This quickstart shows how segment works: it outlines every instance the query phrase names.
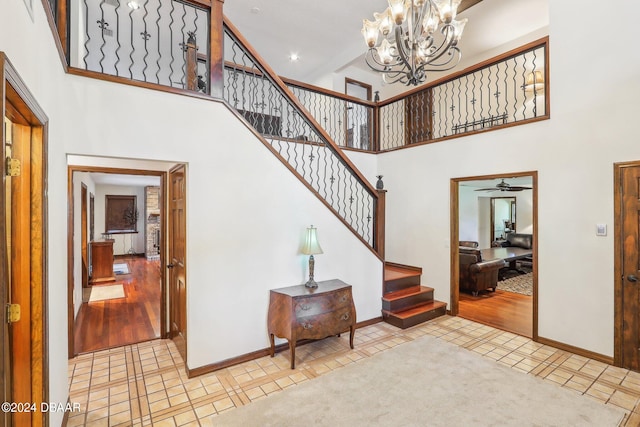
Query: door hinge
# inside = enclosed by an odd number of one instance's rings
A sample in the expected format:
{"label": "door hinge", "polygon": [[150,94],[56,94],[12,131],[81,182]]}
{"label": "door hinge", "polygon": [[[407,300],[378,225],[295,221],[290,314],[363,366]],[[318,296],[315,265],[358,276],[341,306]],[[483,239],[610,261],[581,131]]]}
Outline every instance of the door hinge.
{"label": "door hinge", "polygon": [[7,304],[7,323],[11,324],[19,321],[21,316],[21,309],[19,304]]}
{"label": "door hinge", "polygon": [[6,160],[6,175],[12,177],[19,176],[21,172],[21,164],[20,160],[16,159],[12,159],[11,157],[7,157]]}

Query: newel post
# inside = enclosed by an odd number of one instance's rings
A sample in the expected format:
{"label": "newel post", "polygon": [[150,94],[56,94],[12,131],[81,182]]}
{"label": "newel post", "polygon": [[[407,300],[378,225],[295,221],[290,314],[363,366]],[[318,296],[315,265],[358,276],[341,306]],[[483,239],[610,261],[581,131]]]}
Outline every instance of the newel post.
{"label": "newel post", "polygon": [[193,91],[198,91],[197,60],[197,46],[196,42],[195,33],[191,32],[188,32],[188,38],[187,42],[183,45],[183,49],[185,53],[186,59],[186,89]]}
{"label": "newel post", "polygon": [[375,210],[374,231],[374,248],[383,260],[385,259],[385,228],[386,194],[387,190],[381,189],[377,189],[378,197]]}
{"label": "newel post", "polygon": [[214,0],[211,2],[210,21],[210,38],[211,42],[210,51],[210,96],[217,98],[223,98],[223,77],[224,55],[223,46],[224,42],[223,17],[223,8],[224,0]]}

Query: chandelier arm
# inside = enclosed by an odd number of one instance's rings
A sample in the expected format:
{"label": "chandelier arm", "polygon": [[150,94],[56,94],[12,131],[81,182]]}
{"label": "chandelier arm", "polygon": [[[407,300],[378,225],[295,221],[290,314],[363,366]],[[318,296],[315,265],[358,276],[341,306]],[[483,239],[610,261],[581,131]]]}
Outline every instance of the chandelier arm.
{"label": "chandelier arm", "polygon": [[[382,63],[378,60],[373,52],[375,49],[371,48],[365,55],[365,61],[370,68],[376,71],[385,72],[383,69],[389,67],[399,66],[403,63],[398,62],[387,64]],[[373,61],[373,66],[370,62],[370,60]],[[376,67],[382,67],[382,70]]]}
{"label": "chandelier arm", "polygon": [[[455,47],[451,47],[436,58],[432,60],[425,63],[424,66],[430,65],[436,67],[441,67],[446,66],[450,63],[457,57],[457,61],[448,68],[442,68],[432,69],[428,71],[447,71],[455,67],[459,62],[461,58],[461,53],[459,49]],[[435,60],[440,58],[445,52],[449,54],[450,58],[446,61],[439,63],[434,63]],[[456,56],[452,53],[454,50],[457,54]]]}
{"label": "chandelier arm", "polygon": [[[453,44],[455,37],[455,32],[450,30],[450,28],[453,28],[451,24],[447,24],[442,30],[443,35],[446,29],[446,35],[442,42],[433,52],[440,52],[435,56],[431,57],[426,63],[431,64],[435,62],[446,53],[448,53],[453,49],[457,50],[459,53],[459,49]],[[443,64],[449,63],[451,61],[447,61]]]}

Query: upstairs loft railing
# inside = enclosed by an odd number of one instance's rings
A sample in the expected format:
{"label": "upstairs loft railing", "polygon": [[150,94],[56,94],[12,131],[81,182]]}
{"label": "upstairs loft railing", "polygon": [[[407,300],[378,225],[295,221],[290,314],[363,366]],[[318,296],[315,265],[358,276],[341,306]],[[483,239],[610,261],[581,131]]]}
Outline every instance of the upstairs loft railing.
{"label": "upstairs loft railing", "polygon": [[421,143],[434,142],[475,132],[529,122],[549,117],[547,38],[543,39],[471,68],[458,75],[386,101],[379,103],[379,151],[386,151]]}
{"label": "upstairs loft railing", "polygon": [[[144,82],[205,93],[209,93],[210,48],[210,8],[178,0],[140,0],[128,2],[123,0],[80,0],[76,3],[68,2],[75,7],[70,12],[71,22],[79,23],[69,27],[70,42],[67,54],[71,66],[82,69]],[[54,2],[61,0],[48,0]]]}
{"label": "upstairs loft railing", "polygon": [[[379,103],[363,101],[334,92],[284,79],[289,88],[331,139],[343,148],[379,152],[439,141],[476,132],[501,128],[548,118],[549,114],[547,39],[543,39],[470,68],[458,74]],[[138,9],[131,8],[126,0],[79,0],[73,3],[66,0],[46,0],[45,5],[64,57],[71,71],[81,69],[118,77],[122,81],[141,82],[211,95],[221,99],[225,64],[222,27],[222,0],[137,0]]]}
{"label": "upstairs loft railing", "polygon": [[364,151],[376,151],[375,123],[376,103],[361,100],[294,81],[283,79],[289,88],[297,97],[302,104],[340,147]]}
{"label": "upstairs loft railing", "polygon": [[224,99],[243,116],[246,121],[260,134],[275,154],[301,179],[365,242],[373,249],[380,243],[376,236],[378,199],[377,191],[359,173],[333,140],[328,132],[321,127],[284,83],[253,51],[229,22],[225,20],[224,31]]}

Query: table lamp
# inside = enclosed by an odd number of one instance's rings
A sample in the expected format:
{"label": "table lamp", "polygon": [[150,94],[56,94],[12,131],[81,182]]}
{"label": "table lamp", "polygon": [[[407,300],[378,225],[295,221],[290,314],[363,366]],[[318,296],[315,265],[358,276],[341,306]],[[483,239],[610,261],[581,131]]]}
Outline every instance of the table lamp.
{"label": "table lamp", "polygon": [[306,255],[310,255],[309,260],[309,280],[304,284],[308,288],[317,288],[318,286],[314,279],[314,254],[322,254],[323,252],[318,242],[317,235],[317,229],[312,225],[308,228],[307,228],[304,245],[302,249],[302,253]]}

